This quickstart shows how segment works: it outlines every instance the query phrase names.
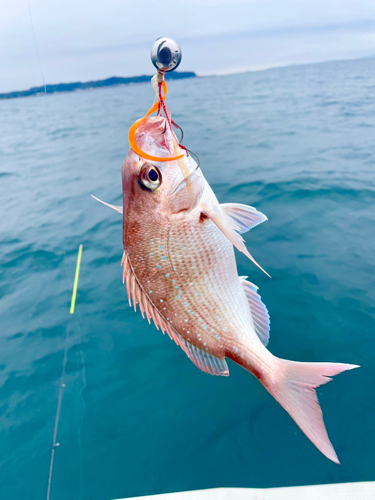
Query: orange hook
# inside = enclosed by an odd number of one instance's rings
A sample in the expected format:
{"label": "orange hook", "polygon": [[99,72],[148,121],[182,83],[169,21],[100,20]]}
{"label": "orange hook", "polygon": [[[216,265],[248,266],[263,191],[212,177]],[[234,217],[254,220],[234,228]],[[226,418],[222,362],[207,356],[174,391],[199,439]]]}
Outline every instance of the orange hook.
{"label": "orange hook", "polygon": [[[177,160],[183,158],[184,154],[179,156],[171,157],[158,157],[150,155],[142,151],[138,146],[135,139],[135,135],[138,128],[141,123],[150,115],[154,112],[158,110],[159,106],[159,102],[156,102],[150,109],[146,115],[142,118],[138,120],[133,124],[129,130],[129,136],[128,136],[131,149],[137,154],[143,158],[153,161],[162,162]],[[167,91],[167,86],[164,80],[162,83],[163,87],[164,94],[162,98],[165,103],[165,98]]]}

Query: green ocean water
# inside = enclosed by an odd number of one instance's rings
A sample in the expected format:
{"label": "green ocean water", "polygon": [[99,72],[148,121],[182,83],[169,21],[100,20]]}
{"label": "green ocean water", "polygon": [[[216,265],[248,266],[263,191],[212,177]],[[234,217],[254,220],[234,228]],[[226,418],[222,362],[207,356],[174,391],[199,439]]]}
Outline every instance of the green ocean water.
{"label": "green ocean water", "polygon": [[[112,204],[121,205],[121,165],[128,149],[127,133],[131,124],[145,113],[153,102],[153,90],[147,84],[0,102],[0,500],[46,499],[52,440],[63,360],[66,351],[66,369],[52,485],[52,500],[98,500],[211,487],[263,487],[375,480],[374,316],[375,308],[375,58],[277,69],[253,73],[169,82],[168,102],[176,122],[185,130],[184,144],[199,155],[203,172],[221,202],[237,202],[252,205],[268,216],[268,221],[244,235],[250,252],[271,275],[271,280],[237,252],[238,271],[256,284],[271,316],[270,352],[284,358],[303,361],[334,361],[361,364],[361,369],[342,374],[318,392],[329,434],[342,464],[338,467],[321,455],[255,378],[229,360],[230,378],[213,377],[199,371],[179,348],[128,306],[125,287],[121,283],[122,217],[91,199],[90,193]],[[83,243],[83,254],[75,315],[68,315],[78,246]]]}

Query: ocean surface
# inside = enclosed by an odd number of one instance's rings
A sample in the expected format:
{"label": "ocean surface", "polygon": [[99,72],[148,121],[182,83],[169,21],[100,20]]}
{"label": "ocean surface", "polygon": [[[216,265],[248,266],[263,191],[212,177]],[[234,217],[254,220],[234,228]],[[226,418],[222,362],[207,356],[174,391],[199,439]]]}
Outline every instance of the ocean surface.
{"label": "ocean surface", "polygon": [[[238,202],[255,206],[270,219],[244,235],[250,252],[272,276],[270,280],[245,257],[237,252],[238,271],[257,285],[271,316],[270,351],[280,357],[304,361],[335,361],[359,364],[362,368],[342,374],[318,390],[328,432],[341,461],[341,467],[324,458],[255,378],[229,360],[230,378],[212,377],[198,370],[180,348],[128,306],[125,288],[121,281],[122,216],[91,199],[90,193],[112,204],[121,205],[121,164],[128,150],[127,131],[134,121],[144,115],[154,100],[150,84],[0,101],[0,500],[46,499],[53,434],[62,369],[66,366],[51,492],[52,500],[101,500],[211,487],[264,487],[375,480],[375,361],[375,58],[268,70],[260,72],[170,82],[167,100],[176,122],[185,130],[184,145],[199,154],[202,170],[221,202]],[[68,314],[79,243],[84,244],[75,315]]]}

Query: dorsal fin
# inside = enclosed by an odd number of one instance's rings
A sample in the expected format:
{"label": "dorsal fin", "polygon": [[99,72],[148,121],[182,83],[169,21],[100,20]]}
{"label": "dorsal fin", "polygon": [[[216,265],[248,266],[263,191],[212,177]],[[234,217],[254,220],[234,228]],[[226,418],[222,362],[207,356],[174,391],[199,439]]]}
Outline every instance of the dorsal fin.
{"label": "dorsal fin", "polygon": [[239,277],[241,283],[245,292],[248,302],[253,322],[255,332],[258,336],[262,343],[266,346],[269,340],[270,324],[270,320],[268,311],[261,298],[257,292],[258,288],[253,284],[247,281],[245,277]]}
{"label": "dorsal fin", "polygon": [[235,230],[241,234],[246,232],[267,220],[268,220],[266,216],[253,207],[247,205],[235,203],[227,203],[225,204],[221,204],[220,206],[223,211],[233,219],[234,225]]}
{"label": "dorsal fin", "polygon": [[130,306],[134,305],[135,312],[138,303],[143,318],[145,315],[149,323],[153,320],[157,329],[161,329],[163,333],[167,332],[170,338],[176,342],[183,350],[195,365],[203,371],[212,375],[229,376],[229,370],[225,359],[217,358],[195,346],[183,338],[162,315],[157,309],[138,281],[131,266],[128,255],[124,252],[121,263],[123,267],[123,283],[126,280],[127,293]]}

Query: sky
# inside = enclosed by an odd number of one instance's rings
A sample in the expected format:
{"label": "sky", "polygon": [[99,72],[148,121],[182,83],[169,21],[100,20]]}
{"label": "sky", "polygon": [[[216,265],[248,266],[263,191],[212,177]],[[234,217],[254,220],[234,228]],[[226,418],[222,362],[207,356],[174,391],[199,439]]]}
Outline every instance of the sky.
{"label": "sky", "polygon": [[153,41],[160,36],[170,36],[181,45],[183,56],[179,71],[194,71],[199,75],[226,74],[286,65],[375,56],[375,0],[0,0],[0,93],[43,85],[42,72],[46,83],[56,83],[104,79],[113,76],[130,76],[154,73],[149,54]]}

